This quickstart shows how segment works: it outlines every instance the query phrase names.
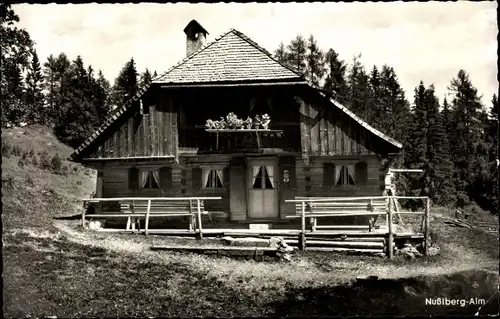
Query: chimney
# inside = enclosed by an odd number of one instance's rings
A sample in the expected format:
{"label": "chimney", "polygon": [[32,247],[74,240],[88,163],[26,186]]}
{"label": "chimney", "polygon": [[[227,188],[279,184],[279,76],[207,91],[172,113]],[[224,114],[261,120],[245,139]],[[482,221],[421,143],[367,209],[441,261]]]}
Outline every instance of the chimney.
{"label": "chimney", "polygon": [[184,32],[187,36],[186,47],[186,56],[188,56],[202,47],[205,42],[208,32],[195,20],[191,20],[188,25],[184,28]]}

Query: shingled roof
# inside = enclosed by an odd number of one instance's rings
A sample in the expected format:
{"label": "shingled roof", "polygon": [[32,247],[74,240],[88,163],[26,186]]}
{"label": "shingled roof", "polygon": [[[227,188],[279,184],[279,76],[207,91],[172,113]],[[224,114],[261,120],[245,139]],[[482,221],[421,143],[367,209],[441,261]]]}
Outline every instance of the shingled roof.
{"label": "shingled roof", "polygon": [[[162,74],[154,78],[151,83],[141,88],[126,104],[119,108],[85,141],[71,154],[70,159],[75,161],[82,152],[96,142],[96,139],[110,129],[111,124],[120,119],[131,106],[142,97],[152,85],[159,85],[164,84],[173,85],[178,84],[211,83],[215,84],[221,83],[269,82],[273,81],[304,82],[304,75],[292,67],[278,61],[267,51],[242,33],[234,29],[230,29],[212,42],[205,45],[182,60]],[[401,144],[373,128],[336,101],[330,98],[332,103],[374,134],[384,139],[400,149]]]}
{"label": "shingled roof", "polygon": [[192,83],[207,83],[235,81],[256,81],[279,80],[303,80],[303,74],[294,70],[294,69],[277,61],[270,53],[239,31],[232,29],[212,42],[207,44],[184,59],[161,75],[152,82],[156,83],[167,84],[177,83],[181,84]]}

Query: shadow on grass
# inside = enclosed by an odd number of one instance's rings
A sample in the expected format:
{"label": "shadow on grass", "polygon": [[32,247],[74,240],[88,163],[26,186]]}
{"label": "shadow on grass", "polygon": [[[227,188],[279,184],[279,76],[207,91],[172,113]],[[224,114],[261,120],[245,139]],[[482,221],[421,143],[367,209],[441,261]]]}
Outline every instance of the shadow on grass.
{"label": "shadow on grass", "polygon": [[[474,315],[482,305],[481,302],[490,301],[480,309],[480,315],[497,314],[499,310],[499,297],[497,293],[498,277],[491,273],[484,271],[469,271],[446,276],[432,277],[420,277],[396,280],[369,280],[346,285],[313,289],[308,288],[300,289],[289,288],[284,300],[272,303],[276,316],[328,316],[339,315],[343,316],[376,315],[396,316],[401,315]],[[459,300],[457,304],[443,304],[455,300]]]}

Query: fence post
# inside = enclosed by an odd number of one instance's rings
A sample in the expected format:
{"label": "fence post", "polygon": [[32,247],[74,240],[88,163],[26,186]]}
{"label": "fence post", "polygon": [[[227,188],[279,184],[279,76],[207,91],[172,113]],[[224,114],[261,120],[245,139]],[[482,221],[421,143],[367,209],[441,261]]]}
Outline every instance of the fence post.
{"label": "fence post", "polygon": [[194,231],[194,218],[192,205],[192,201],[193,200],[189,199],[189,206],[191,215],[189,217],[189,231]]}
{"label": "fence post", "polygon": [[145,234],[147,237],[148,233],[149,223],[150,212],[151,204],[151,200],[148,200],[148,204],[147,208],[145,224]]}
{"label": "fence post", "polygon": [[83,201],[83,205],[82,218],[82,228],[85,228],[85,214],[86,212],[85,201]]}
{"label": "fence post", "polygon": [[429,226],[430,222],[429,218],[430,212],[430,198],[426,198],[425,217],[425,225],[424,234],[425,238],[424,247],[424,255],[427,256],[428,256],[429,243]]}
{"label": "fence post", "polygon": [[392,219],[392,202],[391,197],[389,197],[388,206],[388,212],[387,216],[388,222],[388,236],[387,251],[387,255],[389,259],[393,259],[393,238]]}
{"label": "fence post", "polygon": [[302,201],[301,223],[301,231],[299,239],[300,247],[298,247],[302,250],[305,250],[305,209],[305,201]]}
{"label": "fence post", "polygon": [[201,212],[200,199],[197,199],[197,212],[198,222],[199,238],[202,239],[203,237],[202,229],[202,225]]}

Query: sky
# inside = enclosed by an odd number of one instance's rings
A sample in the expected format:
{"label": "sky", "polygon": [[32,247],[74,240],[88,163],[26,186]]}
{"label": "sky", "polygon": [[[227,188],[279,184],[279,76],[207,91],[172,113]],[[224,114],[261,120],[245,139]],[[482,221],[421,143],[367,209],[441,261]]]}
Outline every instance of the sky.
{"label": "sky", "polygon": [[161,73],[185,57],[186,53],[184,28],[191,19],[196,19],[209,33],[207,41],[211,41],[232,28],[242,32],[270,52],[274,52],[281,41],[286,45],[298,34],[308,37],[312,33],[323,51],[333,48],[345,62],[351,63],[355,55],[362,54],[361,61],[368,70],[386,64],[394,67],[407,98],[412,102],[414,89],[422,79],[425,85],[434,84],[438,97],[442,100],[448,92],[447,88],[460,69],[467,71],[473,84],[483,96],[482,103],[490,107],[492,94],[498,94],[497,67],[497,2],[478,2],[460,1],[456,2],[300,3],[240,3],[192,4],[186,3],[164,4],[153,3],[131,4],[56,4],[40,5],[20,4],[12,6],[20,18],[19,27],[27,29],[35,43],[35,47],[41,61],[45,61],[50,54],[58,55],[62,51],[72,60],[81,55],[85,64],[102,70],[106,78],[112,83],[125,63],[133,56],[139,73],[147,69]]}

